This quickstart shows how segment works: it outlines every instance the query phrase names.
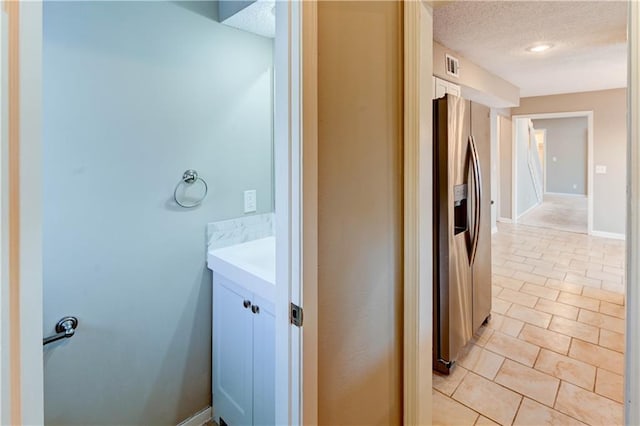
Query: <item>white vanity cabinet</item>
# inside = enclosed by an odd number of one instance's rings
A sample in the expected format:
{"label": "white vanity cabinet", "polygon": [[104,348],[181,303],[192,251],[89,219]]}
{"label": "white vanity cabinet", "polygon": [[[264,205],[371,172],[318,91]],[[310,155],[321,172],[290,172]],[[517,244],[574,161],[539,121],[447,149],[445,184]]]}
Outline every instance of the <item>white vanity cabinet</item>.
{"label": "white vanity cabinet", "polygon": [[273,425],[275,420],[275,316],[273,304],[255,293],[213,271],[213,337],[212,341],[213,369],[212,373],[214,418],[220,426],[261,425]]}

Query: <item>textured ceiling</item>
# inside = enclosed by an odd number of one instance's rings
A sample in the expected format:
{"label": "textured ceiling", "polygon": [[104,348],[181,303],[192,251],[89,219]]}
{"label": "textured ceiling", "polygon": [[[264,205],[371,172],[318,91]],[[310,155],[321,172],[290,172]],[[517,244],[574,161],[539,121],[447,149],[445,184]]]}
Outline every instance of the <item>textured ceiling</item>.
{"label": "textured ceiling", "polygon": [[[480,66],[521,88],[521,97],[599,90],[626,86],[626,39],[627,3],[620,1],[456,1],[438,5],[434,8],[434,39]],[[525,50],[529,46],[542,42],[554,44],[553,48],[543,53],[532,53]]]}
{"label": "textured ceiling", "polygon": [[275,4],[275,0],[257,0],[233,15],[223,21],[224,24],[266,37],[275,38],[275,17],[274,12]]}

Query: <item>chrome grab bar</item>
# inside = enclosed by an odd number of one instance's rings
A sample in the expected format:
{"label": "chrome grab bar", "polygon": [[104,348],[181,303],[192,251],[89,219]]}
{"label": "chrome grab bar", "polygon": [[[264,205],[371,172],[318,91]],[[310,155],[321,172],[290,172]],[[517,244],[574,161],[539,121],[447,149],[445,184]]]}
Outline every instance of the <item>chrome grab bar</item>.
{"label": "chrome grab bar", "polygon": [[69,338],[73,336],[78,325],[78,321],[76,317],[70,316],[61,318],[56,325],[55,330],[57,334],[47,337],[43,339],[43,346],[48,344],[65,338]]}

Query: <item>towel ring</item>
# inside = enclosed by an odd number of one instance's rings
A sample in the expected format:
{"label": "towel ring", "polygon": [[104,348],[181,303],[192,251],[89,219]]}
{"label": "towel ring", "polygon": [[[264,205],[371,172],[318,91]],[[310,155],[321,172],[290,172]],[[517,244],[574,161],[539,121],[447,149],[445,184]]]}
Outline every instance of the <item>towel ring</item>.
{"label": "towel ring", "polygon": [[[205,180],[198,175],[197,171],[190,169],[184,172],[181,180],[177,184],[174,190],[174,199],[176,203],[180,206],[184,208],[193,208],[199,206],[203,201],[206,197],[208,192],[208,186]],[[192,185],[197,181],[201,181],[204,185],[204,193],[201,198],[194,202],[190,204],[184,203],[178,200],[178,196],[177,194],[178,190],[182,184]]]}

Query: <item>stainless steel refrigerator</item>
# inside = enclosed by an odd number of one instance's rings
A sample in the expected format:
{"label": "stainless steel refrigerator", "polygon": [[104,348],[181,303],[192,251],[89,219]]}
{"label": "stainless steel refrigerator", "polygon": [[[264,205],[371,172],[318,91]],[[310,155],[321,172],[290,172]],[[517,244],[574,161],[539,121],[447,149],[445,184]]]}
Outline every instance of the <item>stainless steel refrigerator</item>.
{"label": "stainless steel refrigerator", "polygon": [[491,265],[490,128],[489,107],[449,94],[433,101],[434,183],[434,298],[434,329],[433,368],[447,375],[453,367],[462,348],[467,344],[479,327],[489,319],[491,308]]}

